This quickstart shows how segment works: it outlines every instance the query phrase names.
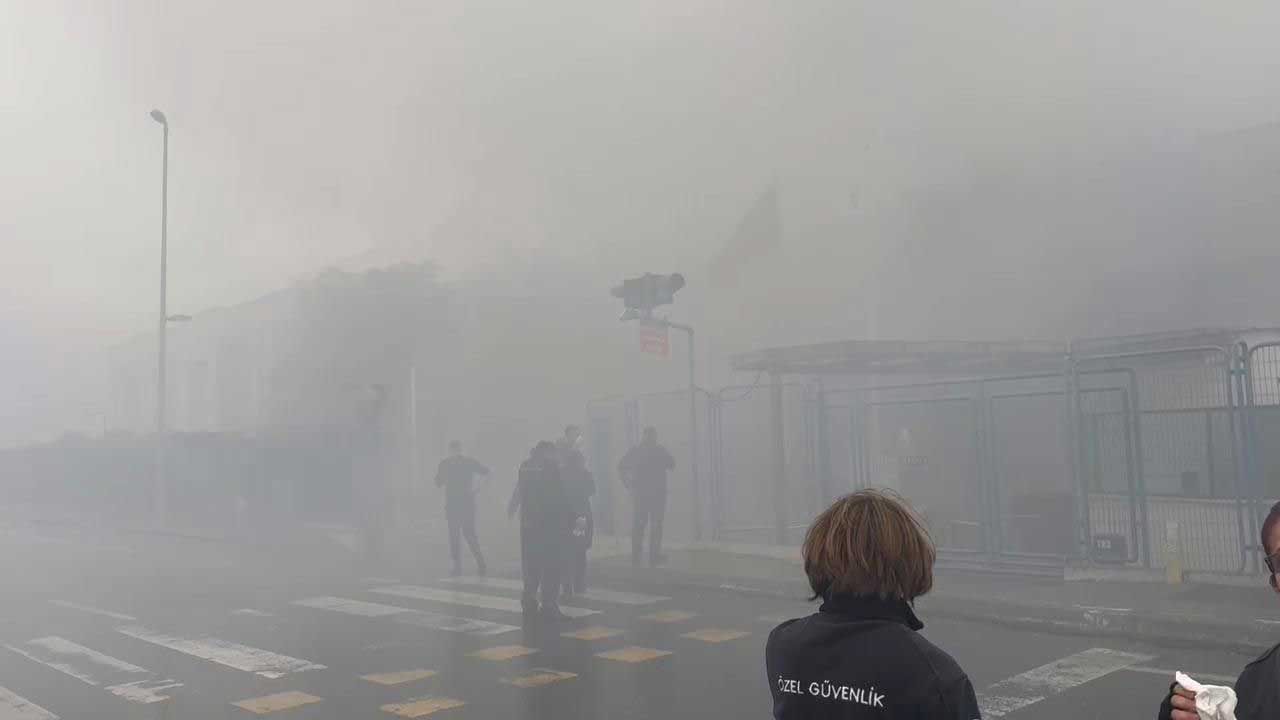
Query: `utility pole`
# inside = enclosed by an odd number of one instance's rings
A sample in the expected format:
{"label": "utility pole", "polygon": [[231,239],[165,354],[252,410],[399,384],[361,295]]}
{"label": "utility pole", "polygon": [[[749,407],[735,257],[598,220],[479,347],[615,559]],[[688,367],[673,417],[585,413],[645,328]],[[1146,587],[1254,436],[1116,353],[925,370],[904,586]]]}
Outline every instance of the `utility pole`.
{"label": "utility pole", "polygon": [[699,437],[697,419],[697,392],[695,368],[695,335],[692,326],[663,320],[659,321],[648,320],[687,333],[688,339],[688,377],[690,466],[692,493],[692,507],[694,518],[693,530],[695,542],[702,540],[702,528],[701,493],[699,471]]}
{"label": "utility pole", "polygon": [[169,127],[166,116],[159,109],[151,110],[150,116],[163,127],[162,191],[162,208],[160,262],[160,288],[158,330],[158,357],[156,423],[156,472],[153,502],[157,524],[164,525],[167,516],[166,495],[167,490],[165,477],[166,429],[165,417],[166,403],[166,332],[168,320],[167,309],[167,169],[169,138]]}

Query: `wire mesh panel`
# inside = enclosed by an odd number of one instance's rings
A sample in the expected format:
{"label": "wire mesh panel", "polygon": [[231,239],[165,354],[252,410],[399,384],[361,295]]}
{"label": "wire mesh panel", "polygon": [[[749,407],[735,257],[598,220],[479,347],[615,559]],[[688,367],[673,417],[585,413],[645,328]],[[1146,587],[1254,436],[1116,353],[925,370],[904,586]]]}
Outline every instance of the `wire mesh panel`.
{"label": "wire mesh panel", "polygon": [[1241,397],[1233,386],[1235,360],[1230,352],[1212,347],[1191,347],[1088,358],[1077,362],[1077,369],[1091,368],[1090,372],[1126,372],[1134,416],[1130,429],[1137,513],[1129,512],[1128,499],[1106,459],[1124,447],[1117,434],[1124,425],[1109,408],[1090,408],[1085,401],[1080,402],[1081,474],[1088,493],[1089,526],[1095,538],[1114,533],[1142,542],[1145,554],[1131,553],[1130,561],[1140,560],[1157,566],[1165,562],[1167,524],[1176,524],[1182,550],[1182,566],[1188,571],[1243,572],[1248,565],[1248,512],[1253,494],[1242,481],[1241,448],[1244,441],[1244,417],[1237,407]]}
{"label": "wire mesh panel", "polygon": [[817,424],[812,395],[807,386],[785,383],[779,388],[781,396],[782,468],[776,465],[773,387],[767,384],[725,389],[720,392],[718,426],[721,443],[719,463],[719,531],[721,539],[742,542],[774,542],[780,519],[787,540],[797,539],[824,503],[823,490],[818,480],[815,452]]}
{"label": "wire mesh panel", "polygon": [[996,497],[994,521],[997,525],[1000,550],[1006,553],[1036,555],[1069,555],[1075,551],[1075,498],[1066,427],[1065,396],[1062,392],[1035,391],[1029,392],[989,395],[992,460],[991,476]]}
{"label": "wire mesh panel", "polygon": [[975,399],[930,388],[926,390],[889,391],[868,394],[868,400],[862,403],[860,416],[850,418],[861,430],[854,439],[865,466],[860,485],[896,488],[924,518],[939,548],[976,552],[984,548],[984,528],[982,520],[983,491],[979,463],[980,450]]}

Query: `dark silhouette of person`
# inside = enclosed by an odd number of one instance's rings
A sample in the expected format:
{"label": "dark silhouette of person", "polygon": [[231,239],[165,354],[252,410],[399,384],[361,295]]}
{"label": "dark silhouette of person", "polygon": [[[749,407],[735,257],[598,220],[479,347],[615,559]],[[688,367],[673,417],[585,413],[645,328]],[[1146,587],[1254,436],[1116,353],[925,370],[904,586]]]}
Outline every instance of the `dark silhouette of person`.
{"label": "dark silhouette of person", "polygon": [[[453,575],[461,575],[461,559],[460,536],[464,538],[476,562],[478,575],[486,575],[487,567],[478,540],[476,529],[476,510],[475,497],[490,475],[489,468],[463,453],[461,443],[454,439],[449,444],[449,455],[439,463],[435,478],[435,486],[445,488],[445,506]],[[477,475],[483,478],[479,485],[473,486],[473,480]]]}
{"label": "dark silhouette of person", "polygon": [[641,442],[626,453],[619,463],[618,470],[624,486],[631,494],[633,502],[632,561],[636,566],[640,563],[645,529],[649,526],[649,560],[651,567],[660,564],[666,559],[661,553],[663,524],[667,497],[668,473],[675,468],[675,462],[669,451],[659,443],[656,429],[651,426],[644,429]]}
{"label": "dark silhouette of person", "polygon": [[538,614],[540,597],[542,616],[556,620],[565,619],[558,606],[561,572],[573,516],[561,476],[555,444],[542,440],[532,450],[529,457],[520,466],[517,484],[508,505],[508,515],[520,512],[523,582],[522,606],[527,620]]}
{"label": "dark silhouette of person", "polygon": [[587,553],[592,543],[594,530],[591,501],[596,489],[592,473],[587,469],[585,458],[579,447],[581,439],[580,429],[575,425],[569,425],[556,446],[563,481],[574,518],[574,526],[567,547],[567,553],[562,580],[564,595],[583,594],[586,590],[586,575]]}

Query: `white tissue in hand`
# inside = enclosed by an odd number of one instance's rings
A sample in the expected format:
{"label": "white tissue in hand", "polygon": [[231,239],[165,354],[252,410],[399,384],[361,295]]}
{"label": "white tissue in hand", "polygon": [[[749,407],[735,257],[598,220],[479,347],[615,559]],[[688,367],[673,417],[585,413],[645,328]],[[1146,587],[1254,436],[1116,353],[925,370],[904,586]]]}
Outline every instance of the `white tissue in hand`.
{"label": "white tissue in hand", "polygon": [[1237,704],[1237,699],[1234,689],[1225,686],[1205,685],[1196,681],[1180,671],[1175,673],[1175,679],[1178,685],[1194,693],[1197,712],[1200,720],[1236,720],[1234,711]]}

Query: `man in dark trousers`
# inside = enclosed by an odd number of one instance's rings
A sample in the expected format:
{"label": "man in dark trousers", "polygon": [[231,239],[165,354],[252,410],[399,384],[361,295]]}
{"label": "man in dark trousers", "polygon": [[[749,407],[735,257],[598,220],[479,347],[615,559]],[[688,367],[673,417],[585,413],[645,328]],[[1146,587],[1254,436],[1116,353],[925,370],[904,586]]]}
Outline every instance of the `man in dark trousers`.
{"label": "man in dark trousers", "polygon": [[644,429],[641,443],[628,451],[619,463],[618,470],[624,486],[631,492],[633,501],[632,558],[633,565],[639,565],[646,526],[650,526],[649,559],[651,567],[661,564],[665,559],[661,552],[663,522],[666,504],[668,473],[676,467],[673,457],[658,441],[656,429],[651,426]]}
{"label": "man in dark trousers", "polygon": [[567,553],[562,581],[563,595],[583,594],[586,590],[586,576],[587,554],[593,539],[593,524],[591,501],[596,489],[592,473],[587,469],[585,457],[580,449],[581,433],[576,425],[566,427],[563,437],[556,443],[562,477],[574,517],[574,524],[571,537],[566,548]]}
{"label": "man in dark trousers", "polygon": [[[449,456],[440,462],[435,477],[435,486],[445,488],[445,506],[452,563],[452,576],[461,575],[461,554],[459,536],[465,539],[475,559],[478,575],[485,575],[487,570],[485,561],[479,545],[476,530],[476,513],[475,496],[488,478],[490,472],[487,467],[462,453],[461,442],[454,440],[449,443]],[[480,485],[473,487],[473,478],[478,475],[483,478]]]}
{"label": "man in dark trousers", "polygon": [[573,516],[561,477],[555,444],[541,440],[520,467],[517,484],[508,506],[508,515],[520,511],[522,564],[524,586],[521,604],[527,620],[537,614],[540,593],[542,615],[553,620],[567,619],[559,610],[560,574]]}

